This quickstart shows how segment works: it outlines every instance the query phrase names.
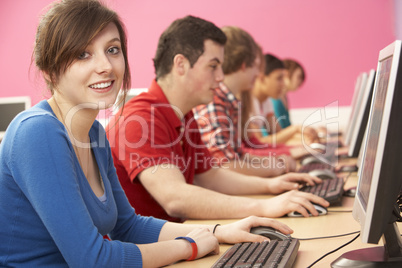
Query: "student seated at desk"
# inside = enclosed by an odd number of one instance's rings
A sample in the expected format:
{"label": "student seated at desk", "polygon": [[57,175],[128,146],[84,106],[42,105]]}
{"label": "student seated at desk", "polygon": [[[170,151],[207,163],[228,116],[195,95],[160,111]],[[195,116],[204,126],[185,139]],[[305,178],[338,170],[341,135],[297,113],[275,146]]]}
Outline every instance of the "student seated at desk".
{"label": "student seated at desk", "polygon": [[[123,110],[117,113],[110,121],[107,127],[107,134],[112,147],[113,158],[120,182],[130,202],[139,214],[161,218],[179,222],[189,218],[195,219],[242,218],[250,215],[276,217],[280,217],[296,209],[308,216],[306,209],[313,209],[312,202],[328,205],[322,198],[297,191],[301,183],[320,183],[320,179],[304,174],[287,174],[268,179],[255,176],[246,176],[232,171],[226,168],[219,168],[221,160],[211,156],[201,139],[197,123],[194,119],[192,108],[198,105],[210,102],[213,98],[214,90],[223,79],[222,64],[224,60],[224,47],[227,37],[221,30],[212,23],[192,16],[187,16],[173,22],[161,35],[154,60],[156,78],[152,83],[148,91],[133,98],[125,104]],[[264,167],[260,174],[266,176],[280,175],[285,172],[286,165],[278,165],[277,168]],[[234,196],[253,194],[282,194],[271,199],[257,199]]]}
{"label": "student seated at desk", "polygon": [[[316,132],[313,128],[296,125],[290,125],[286,127],[281,126],[282,117],[277,118],[274,113],[274,109],[272,105],[272,99],[278,98],[283,94],[286,87],[285,84],[285,67],[282,61],[273,55],[271,54],[265,54],[264,56],[265,66],[265,70],[257,77],[252,93],[252,102],[254,113],[254,115],[262,117],[266,121],[254,120],[252,122],[259,123],[256,127],[261,130],[260,132],[256,131],[255,135],[260,142],[272,144],[283,144],[292,139],[299,138],[304,134],[304,139],[308,144],[319,140]],[[302,144],[301,139],[298,143]],[[286,121],[287,117],[284,118]]]}
{"label": "student seated at desk", "polygon": [[[233,243],[249,241],[263,241],[262,237],[250,234],[250,228],[258,225],[271,226],[289,234],[293,231],[285,225],[267,218],[250,217],[233,224],[218,227],[203,225],[184,225],[138,215],[130,205],[119,183],[104,129],[95,119],[100,109],[113,105],[120,89],[127,91],[130,87],[130,76],[127,54],[126,34],[118,15],[95,0],[68,0],[54,3],[42,19],[37,30],[34,58],[36,65],[42,73],[52,94],[51,98],[40,103],[18,115],[11,123],[0,146],[0,267],[155,267],[164,266],[181,260],[199,258],[218,251],[218,243]],[[105,239],[105,234],[113,240]]]}
{"label": "student seated at desk", "polygon": [[[261,49],[250,35],[245,31],[237,27],[228,27],[221,28],[228,37],[228,41],[225,46],[225,59],[223,63],[223,70],[225,75],[224,80],[215,91],[213,101],[205,105],[199,105],[193,110],[202,135],[202,139],[214,157],[227,160],[229,161],[227,167],[237,172],[250,175],[260,175],[263,168],[257,165],[250,166],[242,164],[250,157],[252,162],[260,157],[259,151],[255,153],[244,150],[243,144],[247,144],[256,145],[255,141],[250,140],[251,135],[247,135],[256,131],[249,131],[247,123],[250,113],[252,113],[252,104],[249,97],[246,101],[244,97],[250,94],[256,80],[264,68],[265,63]],[[294,158],[298,158],[306,154],[305,150],[295,150],[288,148],[276,148],[263,155],[263,158],[267,158],[276,159],[278,154],[284,154],[289,163],[295,163]],[[295,165],[292,165],[287,171],[295,171]],[[262,143],[263,146],[268,143]]]}
{"label": "student seated at desk", "polygon": [[[276,98],[271,98],[271,100],[275,116],[282,130],[292,125],[291,122],[289,112],[289,104],[287,96],[288,92],[293,92],[300,89],[306,78],[305,70],[299,62],[293,59],[287,58],[282,61],[285,68],[284,77],[285,87],[281,94]],[[321,137],[326,135],[326,127],[316,127],[317,134]]]}
{"label": "student seated at desk", "polygon": [[[241,124],[243,128],[242,135],[244,151],[251,154],[265,155],[275,153],[283,153],[291,156],[295,159],[299,159],[310,154],[300,141],[300,135],[302,130],[301,126],[297,127],[293,126],[278,132],[275,131],[282,127],[278,124],[283,118],[276,119],[272,103],[272,99],[267,95],[277,95],[284,90],[284,67],[282,61],[271,55],[260,55],[262,59],[267,59],[262,61],[260,73],[257,78],[252,91],[243,91],[241,95],[242,107],[242,120]],[[316,139],[315,132],[308,127],[303,129],[305,131],[306,143],[310,143]],[[286,143],[290,141],[291,145]]]}
{"label": "student seated at desk", "polygon": [[276,98],[272,98],[271,100],[276,118],[281,118],[278,121],[282,129],[290,126],[291,124],[289,113],[289,108],[287,94],[288,92],[292,92],[298,90],[305,80],[305,71],[301,64],[297,61],[292,59],[285,59],[282,61],[285,69],[284,76],[284,81],[285,85],[284,89],[280,95]]}

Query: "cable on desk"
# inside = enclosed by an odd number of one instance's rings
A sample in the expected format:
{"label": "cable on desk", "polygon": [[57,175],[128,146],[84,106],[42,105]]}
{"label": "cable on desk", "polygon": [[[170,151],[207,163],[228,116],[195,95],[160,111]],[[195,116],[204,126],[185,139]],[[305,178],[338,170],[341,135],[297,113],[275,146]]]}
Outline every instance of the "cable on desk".
{"label": "cable on desk", "polygon": [[329,236],[318,237],[308,238],[296,238],[300,241],[314,240],[323,239],[334,238],[346,236],[356,234],[360,232],[361,231],[355,231],[353,232],[352,232],[344,234]]}
{"label": "cable on desk", "polygon": [[332,251],[325,254],[315,261],[310,265],[306,268],[310,268],[318,262],[320,261],[327,256],[337,251],[350,244],[354,241],[360,236],[360,231],[358,235],[348,242],[339,247]]}

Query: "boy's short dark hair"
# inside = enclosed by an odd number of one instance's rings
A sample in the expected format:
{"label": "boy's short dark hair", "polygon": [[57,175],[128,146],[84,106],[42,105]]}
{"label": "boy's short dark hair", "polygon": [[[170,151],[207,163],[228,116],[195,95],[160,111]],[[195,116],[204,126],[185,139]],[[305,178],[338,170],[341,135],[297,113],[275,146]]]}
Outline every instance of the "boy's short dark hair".
{"label": "boy's short dark hair", "polygon": [[162,34],[159,39],[156,55],[153,60],[155,69],[156,79],[160,78],[170,73],[175,55],[180,54],[184,55],[189,61],[192,67],[204,51],[204,40],[211,40],[223,46],[226,42],[226,37],[222,30],[210,22],[200,18],[192,16],[187,16],[183,18],[175,20]]}
{"label": "boy's short dark hair", "polygon": [[278,69],[285,69],[285,66],[282,60],[271,54],[266,54],[264,55],[265,61],[265,69],[264,73],[265,75],[269,75],[272,72]]}

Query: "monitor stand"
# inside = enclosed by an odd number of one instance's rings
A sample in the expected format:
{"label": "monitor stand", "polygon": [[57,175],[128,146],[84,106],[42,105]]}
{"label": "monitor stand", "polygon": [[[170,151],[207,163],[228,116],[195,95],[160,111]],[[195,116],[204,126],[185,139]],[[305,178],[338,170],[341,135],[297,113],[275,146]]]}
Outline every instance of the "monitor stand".
{"label": "monitor stand", "polygon": [[384,246],[374,247],[350,251],[345,253],[333,262],[331,263],[331,267],[336,268],[354,267],[363,268],[376,268],[385,267],[389,268],[396,267],[402,267],[402,241],[400,233],[396,223],[395,222],[389,224],[383,236]]}

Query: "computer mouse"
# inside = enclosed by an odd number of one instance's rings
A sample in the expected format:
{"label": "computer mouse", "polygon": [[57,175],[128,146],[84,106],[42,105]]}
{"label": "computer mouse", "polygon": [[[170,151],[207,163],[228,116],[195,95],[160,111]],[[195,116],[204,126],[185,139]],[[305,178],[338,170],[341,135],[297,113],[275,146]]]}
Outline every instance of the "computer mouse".
{"label": "computer mouse", "polygon": [[[325,215],[328,213],[328,209],[320,205],[313,203],[314,208],[317,210],[318,214],[318,216]],[[288,213],[288,217],[302,217],[304,216],[300,213],[295,211]],[[312,215],[309,211],[309,215],[312,216]]]}
{"label": "computer mouse", "polygon": [[354,197],[356,193],[356,187],[353,187],[346,189],[343,194],[345,196],[350,197]]}
{"label": "computer mouse", "polygon": [[302,165],[303,166],[315,163],[322,163],[322,161],[316,157],[314,156],[308,156],[304,158],[300,161],[301,166]]}
{"label": "computer mouse", "polygon": [[323,180],[326,179],[337,179],[337,177],[335,173],[330,170],[326,169],[315,169],[317,170],[313,170],[308,173],[309,175],[317,177]]}
{"label": "computer mouse", "polygon": [[323,153],[325,153],[326,149],[326,145],[319,143],[312,143],[308,146],[312,149],[319,151]]}
{"label": "computer mouse", "polygon": [[327,137],[327,132],[323,131],[319,131],[318,133],[317,131],[317,135],[319,139],[323,139]]}
{"label": "computer mouse", "polygon": [[286,235],[271,227],[270,227],[258,226],[260,227],[255,227],[251,228],[250,232],[254,234],[260,235],[268,238],[272,240],[284,240],[290,237],[289,235]]}

